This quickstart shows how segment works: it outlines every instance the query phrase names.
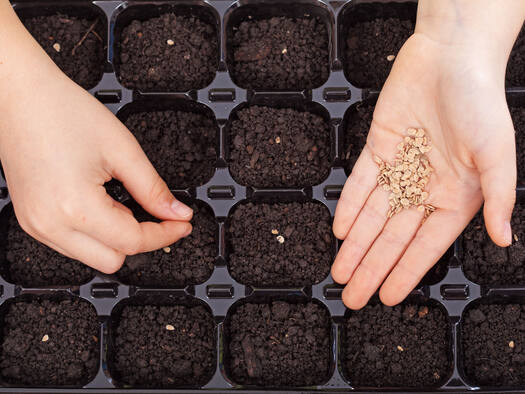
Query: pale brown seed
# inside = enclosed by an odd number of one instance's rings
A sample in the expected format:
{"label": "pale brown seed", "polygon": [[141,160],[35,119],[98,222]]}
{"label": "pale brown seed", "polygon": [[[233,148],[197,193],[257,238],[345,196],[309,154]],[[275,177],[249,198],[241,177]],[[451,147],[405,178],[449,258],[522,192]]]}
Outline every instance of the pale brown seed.
{"label": "pale brown seed", "polygon": [[402,351],[400,352],[404,351],[404,348],[399,345],[397,346],[397,350]]}
{"label": "pale brown seed", "polygon": [[390,62],[393,61],[395,59],[395,55],[389,55],[385,58]]}
{"label": "pale brown seed", "polygon": [[518,242],[518,238],[517,234],[513,234],[515,235],[513,236],[515,241]]}
{"label": "pale brown seed", "polygon": [[43,342],[47,342],[49,340],[49,336],[46,334],[42,337],[41,341]]}
{"label": "pale brown seed", "polygon": [[281,235],[280,235],[276,237],[277,241],[282,244],[283,242],[284,244],[285,240],[283,236]]}
{"label": "pale brown seed", "polygon": [[169,247],[164,247],[163,250],[165,253],[169,253],[171,252],[171,248]]}
{"label": "pale brown seed", "polygon": [[173,331],[175,329],[173,325],[169,324],[168,323],[165,327],[165,329],[169,331]]}
{"label": "pale brown seed", "polygon": [[514,341],[511,340],[508,344],[508,345],[512,350],[515,346],[515,345]]}
{"label": "pale brown seed", "polygon": [[275,235],[279,234],[279,231],[276,229],[272,229],[271,232],[274,236]]}
{"label": "pale brown seed", "polygon": [[55,43],[54,45],[53,43],[53,48],[56,52],[60,52],[61,50],[61,45],[59,43]]}
{"label": "pale brown seed", "polygon": [[172,39],[168,39],[167,41],[167,45],[172,46],[174,45],[174,41]]}
{"label": "pale brown seed", "polygon": [[278,135],[275,139],[275,142],[278,144],[280,144],[281,140],[279,136]]}

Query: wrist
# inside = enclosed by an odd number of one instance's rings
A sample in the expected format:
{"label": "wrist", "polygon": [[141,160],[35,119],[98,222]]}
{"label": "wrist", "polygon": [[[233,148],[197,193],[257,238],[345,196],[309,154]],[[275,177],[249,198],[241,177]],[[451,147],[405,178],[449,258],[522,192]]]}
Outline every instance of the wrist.
{"label": "wrist", "polygon": [[481,56],[488,54],[505,65],[513,45],[525,19],[525,0],[420,0],[418,6],[418,13],[415,34],[423,34],[434,41],[446,46],[461,48],[461,50],[469,52],[473,51]]}

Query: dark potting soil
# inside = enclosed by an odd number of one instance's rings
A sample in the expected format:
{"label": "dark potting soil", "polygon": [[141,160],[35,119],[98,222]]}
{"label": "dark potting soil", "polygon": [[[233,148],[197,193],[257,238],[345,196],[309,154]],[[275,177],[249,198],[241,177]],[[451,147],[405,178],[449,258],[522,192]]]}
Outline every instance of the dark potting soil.
{"label": "dark potting soil", "polygon": [[[118,277],[125,283],[133,285],[163,287],[184,287],[191,284],[198,284],[207,280],[212,273],[217,252],[216,228],[217,224],[210,208],[200,204],[193,204],[194,215],[192,221],[193,229],[190,235],[165,248],[150,252],[127,257],[123,266],[118,272]],[[151,221],[152,217],[139,217],[135,214],[139,221]]]}
{"label": "dark potting soil", "polygon": [[345,70],[348,78],[351,83],[361,88],[367,88],[380,89],[386,80],[394,62],[395,57],[404,43],[414,33],[415,21],[396,18],[378,18],[371,21],[357,23],[349,28],[348,35],[345,45]]}
{"label": "dark potting soil", "polygon": [[[510,107],[510,110],[516,134],[516,145],[517,165],[518,181],[518,185],[525,185],[525,107]],[[525,83],[522,85],[525,86]]]}
{"label": "dark potting soil", "polygon": [[237,111],[236,119],[231,122],[230,139],[230,169],[233,177],[241,184],[258,187],[298,187],[315,185],[321,183],[329,174],[331,162],[330,157],[330,128],[323,118],[310,112],[302,112],[289,108],[281,109],[258,106],[253,106]]}
{"label": "dark potting soil", "polygon": [[196,17],[180,16],[173,13],[167,13],[155,18],[149,19],[144,21],[134,20],[123,29],[119,43],[119,51],[120,55],[117,61],[117,74],[126,88],[146,91],[184,91],[203,88],[213,81],[218,65],[218,43],[216,27]]}
{"label": "dark potting soil", "polygon": [[94,270],[78,261],[66,257],[34,239],[22,230],[18,222],[11,208],[10,214],[4,234],[8,233],[4,242],[5,258],[4,266],[9,280],[14,283],[27,287],[32,287],[58,285],[79,285],[88,282],[95,274]]}
{"label": "dark potting soil", "polygon": [[463,368],[470,384],[480,385],[501,386],[513,386],[525,384],[525,306],[517,304],[494,304],[488,305],[478,304],[464,313],[461,328],[461,338],[460,345]]}
{"label": "dark potting soil", "polygon": [[229,249],[229,271],[233,278],[242,284],[257,286],[292,286],[297,287],[315,284],[326,278],[333,260],[333,237],[331,229],[331,218],[327,209],[321,204],[308,202],[302,203],[257,203],[259,204],[248,203],[237,206],[230,217],[227,227],[227,240]]}
{"label": "dark potting soil", "polygon": [[269,19],[243,21],[234,30],[232,41],[233,57],[229,62],[232,78],[240,87],[255,89],[286,90],[290,89],[299,90],[314,88],[320,86],[329,78],[329,45],[327,25],[318,18],[308,17],[300,18],[274,17]]}
{"label": "dark potting soil", "polygon": [[415,387],[419,388],[439,386],[447,379],[452,371],[452,361],[450,328],[445,314],[440,307],[406,304],[390,307],[379,305],[369,305],[358,311],[352,311],[345,320],[341,351],[343,371],[354,387]]}
{"label": "dark potting soil", "polygon": [[101,20],[78,18],[62,14],[27,18],[23,20],[24,25],[51,58],[66,75],[85,89],[93,88],[102,78],[105,61],[105,51],[104,26]]}
{"label": "dark potting soil", "polygon": [[373,114],[375,107],[375,103],[359,103],[350,109],[351,112],[346,120],[346,127],[344,131],[344,150],[343,154],[344,162],[344,168],[347,175],[350,174],[366,143],[367,136],[372,122]]}
{"label": "dark potting soil", "polygon": [[181,305],[175,306],[127,306],[123,308],[114,335],[114,370],[116,374],[116,380],[123,384],[139,387],[166,388],[184,385],[197,386],[206,384],[211,378],[215,369],[216,354],[215,335],[215,325],[212,315],[202,306],[189,307]]}
{"label": "dark potting soil", "polygon": [[227,319],[225,329],[226,335],[225,364],[227,373],[233,381],[240,384],[266,386],[307,386],[325,383],[329,376],[331,361],[331,341],[330,337],[331,327],[329,315],[325,309],[316,303],[294,304],[283,301],[274,301],[268,304],[247,303],[237,307]]}
{"label": "dark potting soil", "polygon": [[215,147],[216,141],[217,126],[213,116],[206,114],[167,110],[165,111],[157,111],[132,113],[124,122],[137,139],[148,157],[160,175],[166,182],[170,188],[184,188],[198,186],[207,182],[213,175],[217,156]]}
{"label": "dark potting soil", "polygon": [[506,75],[506,85],[509,87],[525,87],[525,25],[524,25],[515,43],[509,58]]}
{"label": "dark potting soil", "polygon": [[11,384],[35,386],[61,386],[65,385],[82,386],[95,376],[98,369],[99,359],[99,323],[95,309],[90,303],[77,299],[67,299],[62,301],[46,300],[17,301],[10,305],[4,318],[2,349],[0,361],[2,379]]}
{"label": "dark potting soil", "polygon": [[505,249],[494,244],[487,233],[481,211],[476,215],[463,233],[463,270],[469,279],[477,283],[487,285],[516,285],[525,283],[525,206],[515,205],[511,223],[513,234],[513,244]]}

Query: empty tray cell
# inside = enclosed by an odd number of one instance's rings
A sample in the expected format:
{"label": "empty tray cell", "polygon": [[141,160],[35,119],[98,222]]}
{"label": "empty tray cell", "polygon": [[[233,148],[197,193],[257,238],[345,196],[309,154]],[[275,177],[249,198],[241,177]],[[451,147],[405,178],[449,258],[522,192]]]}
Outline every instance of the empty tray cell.
{"label": "empty tray cell", "polygon": [[277,286],[298,287],[310,285],[321,282],[328,275],[333,258],[334,248],[334,240],[331,229],[331,218],[328,209],[320,203],[313,202],[267,203],[250,203],[239,204],[230,216],[227,227],[227,237],[229,270],[234,279],[243,284],[255,286]]}
{"label": "empty tray cell", "polygon": [[51,7],[27,7],[22,5],[16,10],[25,26],[45,51],[63,72],[70,78],[85,89],[90,89],[96,86],[102,77],[106,60],[106,33],[107,29],[105,16],[95,7],[87,6]]}
{"label": "empty tray cell", "polygon": [[95,274],[94,270],[78,261],[73,260],[57,252],[28,235],[20,226],[14,214],[12,206],[4,208],[0,216],[1,237],[0,242],[0,251],[3,261],[2,273],[7,281],[26,287],[35,287],[61,285],[79,285],[90,281]]}
{"label": "empty tray cell", "polygon": [[359,102],[348,109],[344,117],[343,130],[344,134],[343,141],[343,150],[344,168],[347,175],[351,173],[353,168],[363,149],[366,144],[368,133],[372,122],[373,114],[375,107],[375,100],[371,101]]}
{"label": "empty tray cell", "polygon": [[522,27],[521,31],[517,39],[511,52],[507,67],[506,76],[506,83],[507,87],[525,87],[525,74],[523,71],[525,68],[525,27]]}
{"label": "empty tray cell", "polygon": [[460,359],[463,371],[469,383],[473,385],[490,386],[516,386],[525,384],[525,371],[523,367],[525,363],[525,306],[520,304],[485,300],[483,303],[477,302],[466,310],[463,314],[460,332]]}
{"label": "empty tray cell", "polygon": [[518,185],[525,185],[525,106],[520,107],[510,107],[510,110],[516,134],[516,147],[517,163],[518,181]]}
{"label": "empty tray cell", "polygon": [[229,313],[225,322],[226,344],[224,357],[226,374],[237,384],[252,386],[267,386],[280,387],[321,385],[328,380],[332,364],[330,316],[325,307],[313,302],[294,303],[282,300],[275,300],[265,303],[244,303],[235,306]]}
{"label": "empty tray cell", "polygon": [[37,386],[70,386],[81,387],[94,378],[99,366],[99,323],[95,308],[88,302],[80,299],[65,296],[60,299],[29,297],[23,296],[2,305],[3,335],[0,362],[2,380],[10,385]]}
{"label": "empty tray cell", "polygon": [[331,26],[328,11],[320,6],[284,3],[279,5],[271,4],[246,5],[238,8],[229,16],[227,26],[228,65],[233,81],[242,88],[262,90],[301,90],[319,87],[327,80],[330,72],[329,62]]}
{"label": "empty tray cell", "polygon": [[384,83],[390,71],[396,56],[404,43],[414,33],[417,3],[381,3],[355,4],[351,1],[339,16],[340,30],[340,44],[342,48],[342,58],[345,75],[350,82],[359,88],[367,88],[380,89]]}
{"label": "empty tray cell", "polygon": [[452,348],[451,327],[443,307],[432,303],[407,302],[390,308],[381,304],[369,305],[358,311],[349,311],[342,327],[341,362],[343,373],[353,387],[376,387],[417,388],[421,389],[440,387],[452,374]]}
{"label": "empty tray cell", "polygon": [[[218,254],[217,239],[217,224],[210,208],[204,203],[189,204],[195,212],[192,221],[193,229],[190,235],[167,247],[154,251],[126,257],[125,263],[117,274],[121,281],[133,285],[162,288],[169,287],[184,287],[191,284],[198,284],[208,280],[213,270],[215,259]],[[135,204],[132,208],[138,221],[158,221],[146,213]]]}
{"label": "empty tray cell", "polygon": [[218,21],[210,6],[184,5],[153,5],[142,4],[129,6],[116,17],[115,38],[116,45],[114,62],[118,78],[125,87],[142,91],[185,91],[204,88],[212,82],[218,67],[219,56],[218,47]]}
{"label": "empty tray cell", "polygon": [[121,112],[119,116],[138,140],[142,148],[160,175],[166,182],[170,188],[182,188],[195,187],[206,183],[214,174],[217,155],[216,146],[218,127],[212,112],[206,107],[193,103],[183,103],[174,105],[169,109],[165,106],[155,107],[155,104],[143,106],[135,102]]}
{"label": "empty tray cell", "polygon": [[240,184],[257,187],[299,187],[316,185],[326,179],[330,171],[331,160],[330,153],[330,128],[326,119],[318,113],[288,108],[277,108],[255,105],[237,110],[231,118],[229,137],[229,165],[232,176]]}
{"label": "empty tray cell", "polygon": [[512,285],[525,284],[525,206],[516,204],[511,221],[513,236],[513,242],[511,246],[504,248],[494,245],[488,234],[480,211],[464,231],[462,243],[463,249],[463,269],[467,278],[477,283],[485,285]]}
{"label": "empty tray cell", "polygon": [[212,314],[202,305],[125,305],[118,315],[113,316],[114,321],[109,358],[110,370],[118,384],[125,387],[144,388],[167,388],[181,386],[199,387],[205,384],[211,379],[216,367],[215,325]]}

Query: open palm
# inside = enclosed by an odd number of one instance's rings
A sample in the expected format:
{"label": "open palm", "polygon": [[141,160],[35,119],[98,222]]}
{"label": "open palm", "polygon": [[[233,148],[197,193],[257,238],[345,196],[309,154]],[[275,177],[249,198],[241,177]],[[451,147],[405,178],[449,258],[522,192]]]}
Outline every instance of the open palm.
{"label": "open palm", "polygon": [[[483,62],[484,51],[478,51],[475,56],[464,48],[441,44],[417,32],[405,44],[399,53],[391,73],[378,99],[366,145],[345,185],[337,207],[334,223],[334,234],[344,242],[332,268],[332,276],[336,282],[347,285],[343,292],[343,302],[352,309],[362,308],[383,282],[379,297],[385,304],[392,305],[401,302],[445,252],[479,209],[485,199],[484,213],[488,232],[498,245],[505,246],[510,243],[511,233],[509,222],[515,198],[516,170],[514,131],[505,98],[504,85],[504,69],[490,66],[490,61]],[[387,220],[389,207],[388,192],[377,186],[376,180],[379,169],[373,158],[374,154],[389,162],[394,161],[397,148],[409,127],[424,128],[432,143],[432,149],[427,155],[434,170],[427,188],[429,195],[427,202],[435,207],[435,211],[423,222],[423,213],[413,208],[404,210]]]}

